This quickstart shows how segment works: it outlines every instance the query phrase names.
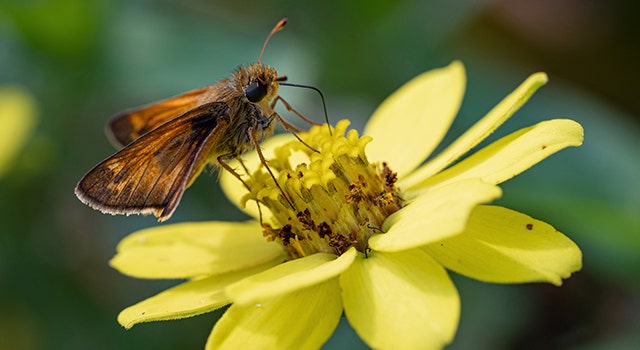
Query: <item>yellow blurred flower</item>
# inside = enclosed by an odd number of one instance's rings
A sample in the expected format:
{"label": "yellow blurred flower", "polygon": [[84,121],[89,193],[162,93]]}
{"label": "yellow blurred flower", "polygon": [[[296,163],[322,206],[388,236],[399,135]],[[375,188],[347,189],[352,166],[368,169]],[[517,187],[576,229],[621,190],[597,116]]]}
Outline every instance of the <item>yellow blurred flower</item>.
{"label": "yellow blurred flower", "polygon": [[548,282],[557,285],[581,267],[581,252],[573,242],[550,225],[509,209],[485,204],[501,196],[500,184],[559,150],[583,143],[583,129],[577,122],[562,119],[546,121],[508,135],[451,166],[513,114],[548,79],[542,72],[533,75],[441,153],[422,164],[443,138],[458,111],[465,88],[465,75],[462,63],[456,62],[416,77],[384,101],[371,118],[361,137],[342,120],[330,134],[327,126],[317,126],[299,136],[308,146],[287,135],[274,137],[264,143],[264,150],[279,187],[254,154],[248,154],[245,163],[254,172],[246,177],[250,193],[234,177],[223,173],[221,183],[229,197],[257,219],[246,223],[214,222],[173,224],[139,231],[122,240],[111,265],[125,274],[142,278],[182,278],[188,281],[123,310],[117,320],[127,328],[141,322],[189,317],[232,304],[215,326],[205,348],[318,348],[331,336],[343,312],[360,337],[372,348],[441,348],[453,340],[459,319],[460,299],[446,269],[483,281],[501,283]]}
{"label": "yellow blurred flower", "polygon": [[36,103],[33,97],[27,92],[19,87],[11,86],[0,86],[0,177],[8,172],[15,158],[25,145],[32,133],[36,122]]}

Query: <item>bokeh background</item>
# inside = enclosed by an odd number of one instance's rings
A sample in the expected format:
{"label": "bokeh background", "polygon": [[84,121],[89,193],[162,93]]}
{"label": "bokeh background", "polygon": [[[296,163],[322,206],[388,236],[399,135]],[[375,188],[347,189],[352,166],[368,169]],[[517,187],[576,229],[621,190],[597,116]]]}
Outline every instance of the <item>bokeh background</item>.
{"label": "bokeh background", "polygon": [[[573,118],[585,126],[585,145],[565,150],[503,185],[504,197],[498,202],[553,224],[579,244],[584,254],[584,268],[559,288],[545,284],[491,285],[453,275],[462,297],[461,323],[452,349],[616,349],[640,348],[640,89],[640,26],[636,25],[640,6],[634,1],[576,0],[343,1],[339,0],[310,1],[96,0],[1,0],[0,7],[0,110],[23,105],[21,117],[27,123],[4,139],[16,138],[14,156],[0,163],[0,349],[201,349],[219,312],[185,320],[143,324],[126,331],[115,322],[118,311],[177,282],[141,281],[122,276],[107,265],[118,241],[133,230],[158,225],[153,218],[105,216],[81,204],[73,194],[74,185],[87,170],[114,150],[102,132],[107,119],[121,110],[215,83],[239,65],[254,62],[269,30],[281,17],[289,17],[289,25],[272,39],[263,59],[294,82],[316,86],[324,92],[332,120],[348,117],[360,129],[381,100],[414,75],[459,59],[467,65],[468,87],[461,111],[445,141],[450,142],[534,71],[547,71],[551,82],[497,132],[493,139],[547,118]],[[170,223],[192,220],[247,219],[221,195],[215,175],[204,175],[188,190]],[[321,103],[315,93],[282,87],[281,94],[306,115],[321,120]],[[367,348],[343,321],[325,349]]]}

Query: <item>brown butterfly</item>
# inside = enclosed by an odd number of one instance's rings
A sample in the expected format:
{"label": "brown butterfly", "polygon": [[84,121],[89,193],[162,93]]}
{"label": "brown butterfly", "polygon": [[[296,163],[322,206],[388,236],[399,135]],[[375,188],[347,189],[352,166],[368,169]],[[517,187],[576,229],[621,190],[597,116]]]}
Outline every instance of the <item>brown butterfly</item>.
{"label": "brown butterfly", "polygon": [[112,139],[124,148],[97,165],[82,178],[75,189],[76,196],[84,203],[105,213],[114,214],[154,214],[160,222],[167,220],[175,210],[185,190],[208,164],[225,168],[242,181],[240,177],[225,161],[238,157],[246,151],[258,147],[258,142],[273,133],[273,120],[277,119],[290,131],[295,128],[283,120],[274,110],[275,103],[280,99],[290,111],[290,106],[277,95],[279,84],[286,80],[286,76],[279,76],[274,68],[264,65],[260,61],[268,40],[287,23],[284,18],[273,29],[265,41],[257,63],[238,68],[231,77],[220,80],[217,84],[188,92],[184,94],[139,108],[123,112],[112,119],[108,126]]}

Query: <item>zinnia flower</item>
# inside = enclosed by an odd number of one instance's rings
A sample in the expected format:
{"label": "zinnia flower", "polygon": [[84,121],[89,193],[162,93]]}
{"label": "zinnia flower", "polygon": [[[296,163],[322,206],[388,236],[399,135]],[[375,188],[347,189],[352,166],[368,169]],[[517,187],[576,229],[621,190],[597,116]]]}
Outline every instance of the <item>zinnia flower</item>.
{"label": "zinnia flower", "polygon": [[330,133],[328,126],[316,126],[299,135],[306,145],[289,135],[273,137],[264,144],[264,152],[278,185],[254,155],[248,154],[244,163],[252,173],[246,176],[249,192],[234,178],[223,173],[221,182],[229,197],[257,219],[245,223],[215,222],[173,224],[139,231],[122,240],[111,263],[117,270],[134,277],[189,280],[122,311],[117,320],[127,328],[141,322],[182,318],[207,312],[231,304],[211,332],[206,349],[229,348],[318,348],[331,336],[343,313],[361,338],[372,348],[440,348],[452,341],[459,321],[460,299],[446,269],[483,281],[499,283],[547,282],[557,285],[581,267],[581,252],[573,242],[550,225],[513,210],[488,204],[502,194],[498,185],[561,149],[582,144],[583,130],[575,121],[559,119],[546,121],[508,135],[454,164],[516,111],[548,79],[542,72],[533,75],[441,153],[424,163],[446,133],[459,108],[466,83],[463,65],[457,61],[448,66],[419,75],[385,100],[371,118],[361,138],[344,119]]}

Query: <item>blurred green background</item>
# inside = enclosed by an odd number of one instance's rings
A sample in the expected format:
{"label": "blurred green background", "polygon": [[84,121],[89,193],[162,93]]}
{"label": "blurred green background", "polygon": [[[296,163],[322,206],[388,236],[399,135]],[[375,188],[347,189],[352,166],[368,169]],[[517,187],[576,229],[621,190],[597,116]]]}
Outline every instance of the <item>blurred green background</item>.
{"label": "blurred green background", "polygon": [[[136,280],[121,275],[107,265],[120,238],[137,229],[157,225],[151,217],[114,217],[91,210],[76,199],[72,189],[85,172],[113,151],[103,132],[105,121],[121,110],[215,83],[239,65],[254,62],[269,30],[281,17],[289,17],[289,25],[272,40],[262,60],[290,77],[288,81],[316,86],[324,92],[332,121],[349,117],[360,130],[377,104],[409,78],[460,58],[467,67],[468,87],[463,106],[446,141],[451,142],[532,72],[547,71],[551,82],[497,132],[492,139],[548,118],[572,118],[585,126],[585,145],[563,151],[505,184],[501,204],[547,221],[581,245],[585,267],[559,288],[543,284],[493,285],[453,276],[462,296],[461,324],[451,349],[525,349],[529,348],[620,349],[640,348],[640,99],[638,90],[640,51],[639,3],[632,1],[577,0],[425,1],[248,1],[2,0],[0,7],[0,89],[18,86],[33,97],[36,119],[31,133],[0,177],[0,349],[201,349],[219,312],[179,321],[143,324],[126,331],[115,322],[119,310],[176,283]],[[246,218],[221,195],[215,176],[203,176],[190,188],[169,224],[190,220],[242,220]],[[321,121],[321,104],[315,93],[282,87],[281,94],[306,115]],[[342,323],[325,349],[366,348],[346,322]]]}

